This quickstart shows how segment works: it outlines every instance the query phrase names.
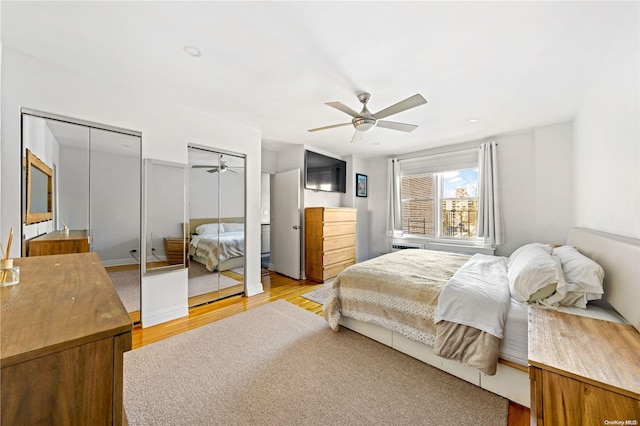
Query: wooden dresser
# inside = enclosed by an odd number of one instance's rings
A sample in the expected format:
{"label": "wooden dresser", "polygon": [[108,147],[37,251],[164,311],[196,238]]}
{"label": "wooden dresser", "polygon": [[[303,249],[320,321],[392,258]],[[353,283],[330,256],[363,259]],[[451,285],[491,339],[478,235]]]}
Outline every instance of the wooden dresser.
{"label": "wooden dresser", "polygon": [[123,353],[131,349],[131,321],[96,253],[84,253],[14,259],[14,264],[20,267],[20,282],[15,286],[0,288],[1,310],[0,327],[1,425],[59,424],[80,425],[118,425],[126,423],[123,405]]}
{"label": "wooden dresser", "polygon": [[550,426],[573,425],[640,425],[640,333],[630,325],[563,313],[546,309],[530,307],[528,336],[531,389],[531,424]]}
{"label": "wooden dresser", "polygon": [[353,208],[336,208],[314,207],[305,209],[305,271],[307,279],[320,282],[336,276],[348,266],[355,264],[356,227],[356,220],[357,210]]}
{"label": "wooden dresser", "polygon": [[39,256],[59,254],[84,253],[90,251],[88,233],[86,230],[70,230],[68,234],[64,234],[59,231],[55,231],[29,240],[28,249],[29,256]]}

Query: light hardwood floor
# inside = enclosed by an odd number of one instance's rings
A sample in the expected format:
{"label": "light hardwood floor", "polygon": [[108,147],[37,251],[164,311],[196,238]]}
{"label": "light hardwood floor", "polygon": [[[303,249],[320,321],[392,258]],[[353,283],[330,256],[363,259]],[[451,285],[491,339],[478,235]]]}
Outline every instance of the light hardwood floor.
{"label": "light hardwood floor", "polygon": [[[250,297],[236,296],[189,309],[189,316],[155,326],[142,329],[139,324],[135,327],[132,334],[133,340],[133,349],[167,338],[212,322],[217,321],[279,299],[283,299],[321,316],[323,306],[300,296],[323,285],[310,281],[296,280],[271,272],[264,272],[261,278],[264,289],[264,293]],[[524,426],[529,425],[529,409],[510,402],[508,421],[508,426]]]}

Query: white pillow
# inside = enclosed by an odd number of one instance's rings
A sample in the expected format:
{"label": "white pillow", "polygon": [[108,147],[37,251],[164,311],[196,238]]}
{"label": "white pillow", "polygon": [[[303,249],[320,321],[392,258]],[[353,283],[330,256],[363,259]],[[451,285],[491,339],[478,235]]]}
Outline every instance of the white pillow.
{"label": "white pillow", "polygon": [[567,293],[565,298],[559,302],[561,305],[585,308],[587,301],[601,299],[604,292],[603,288],[604,270],[599,264],[580,253],[577,249],[571,246],[560,246],[553,249],[553,254],[557,256],[560,260],[567,284]]}
{"label": "white pillow", "polygon": [[565,306],[572,306],[584,309],[586,309],[588,301],[593,300],[602,299],[602,294],[568,291],[566,295],[559,303],[560,305]]}
{"label": "white pillow", "polygon": [[560,261],[557,257],[551,255],[545,245],[535,244],[529,244],[517,250],[510,258],[507,272],[511,294],[514,299],[520,302],[533,302],[537,300],[545,300],[552,304],[556,303],[566,295],[566,284],[563,274]]}
{"label": "white pillow", "polygon": [[223,223],[224,231],[222,232],[242,232],[244,229],[244,223],[225,223],[227,222]]}
{"label": "white pillow", "polygon": [[552,249],[551,245],[547,244],[537,243],[530,243],[520,247],[514,251],[511,255],[508,260],[508,266],[515,262],[518,257],[533,247],[539,247],[545,250],[548,254],[552,254]]}
{"label": "white pillow", "polygon": [[207,223],[209,224],[204,224],[200,225],[195,229],[197,234],[200,235],[217,235],[219,231],[220,232],[224,232],[224,228],[223,228],[222,224],[216,223]]}

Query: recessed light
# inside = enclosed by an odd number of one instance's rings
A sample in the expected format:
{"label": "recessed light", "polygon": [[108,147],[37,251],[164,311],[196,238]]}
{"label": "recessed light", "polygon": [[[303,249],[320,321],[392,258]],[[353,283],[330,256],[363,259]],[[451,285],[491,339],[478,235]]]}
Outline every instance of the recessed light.
{"label": "recessed light", "polygon": [[184,46],[184,51],[189,55],[194,57],[198,57],[202,55],[201,54],[200,50],[195,47],[191,46]]}
{"label": "recessed light", "polygon": [[469,123],[475,123],[479,121],[476,119],[472,119],[467,122]]}

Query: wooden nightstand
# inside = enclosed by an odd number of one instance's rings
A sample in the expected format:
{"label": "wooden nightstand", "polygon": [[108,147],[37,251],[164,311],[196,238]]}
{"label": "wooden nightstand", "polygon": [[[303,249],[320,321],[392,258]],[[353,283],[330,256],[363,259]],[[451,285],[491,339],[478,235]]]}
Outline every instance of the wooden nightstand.
{"label": "wooden nightstand", "polygon": [[182,264],[184,258],[185,267],[188,267],[189,263],[189,257],[188,253],[189,247],[189,238],[177,238],[165,237],[164,242],[165,250],[167,261],[170,265]]}
{"label": "wooden nightstand", "polygon": [[528,337],[531,390],[531,424],[550,426],[567,425],[604,425],[609,424],[640,425],[640,333],[630,325],[563,313],[548,309],[529,307]]}

